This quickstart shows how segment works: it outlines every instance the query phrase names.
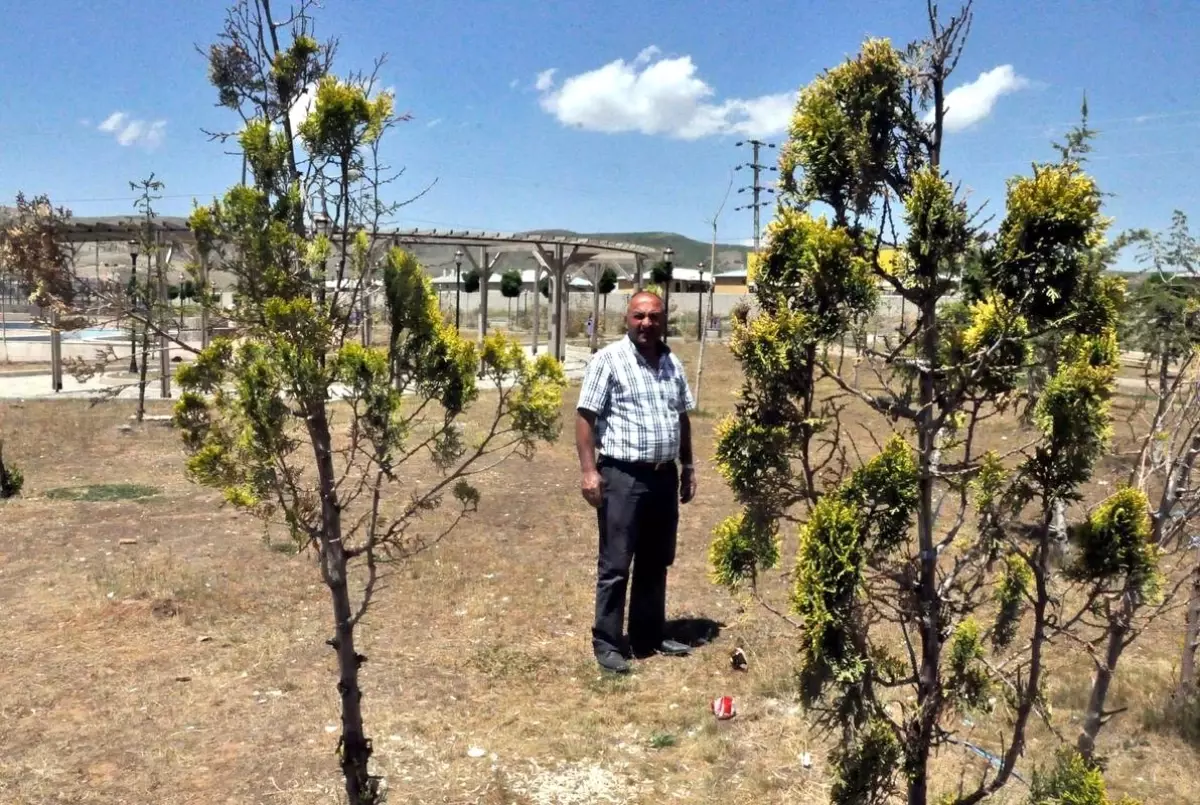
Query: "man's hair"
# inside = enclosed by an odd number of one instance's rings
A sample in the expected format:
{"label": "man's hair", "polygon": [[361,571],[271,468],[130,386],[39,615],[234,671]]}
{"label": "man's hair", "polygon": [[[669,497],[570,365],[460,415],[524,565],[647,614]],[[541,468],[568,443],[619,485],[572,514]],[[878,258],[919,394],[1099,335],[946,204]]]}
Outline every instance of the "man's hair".
{"label": "man's hair", "polygon": [[631,308],[640,297],[650,297],[657,300],[661,304],[663,304],[663,300],[661,296],[653,291],[645,290],[641,290],[636,292],[630,297],[627,308]]}

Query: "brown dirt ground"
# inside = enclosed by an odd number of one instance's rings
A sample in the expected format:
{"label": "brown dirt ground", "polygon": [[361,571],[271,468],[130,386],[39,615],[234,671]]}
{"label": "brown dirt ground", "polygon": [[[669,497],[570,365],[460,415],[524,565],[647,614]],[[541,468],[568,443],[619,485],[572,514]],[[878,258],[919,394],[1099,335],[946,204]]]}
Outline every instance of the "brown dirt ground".
{"label": "brown dirt ground", "polygon": [[[7,651],[0,675],[0,801],[18,803],[195,803],[331,803],[341,801],[335,753],[338,722],[328,600],[310,555],[270,548],[258,523],[221,507],[216,495],[185,480],[178,437],[159,424],[122,432],[131,404],[49,401],[0,405],[6,457],[20,463],[28,479],[24,497],[0,506],[0,609]],[[709,618],[721,624],[717,640],[686,659],[650,658],[623,680],[601,676],[591,660],[589,638],[595,551],[594,516],[578,496],[576,463],[569,433],[529,463],[515,459],[483,477],[481,509],[448,539],[390,578],[361,630],[366,721],[394,803],[785,803],[826,801],[826,744],[811,728],[788,687],[796,643],[790,627],[753,605],[744,606],[706,579],[709,534],[734,505],[711,464],[713,417],[732,405],[739,377],[726,348],[711,348],[704,378],[704,413],[696,419],[700,498],[683,510],[677,563],[671,574],[670,616]],[[1130,651],[1115,691],[1116,704],[1131,706],[1101,735],[1116,789],[1156,803],[1200,801],[1193,777],[1198,755],[1180,741],[1142,728],[1141,714],[1169,684],[1177,651],[1170,623]],[[1073,738],[1089,680],[1087,660],[1062,656],[1051,696],[1063,732]],[[47,499],[54,488],[113,482],[151,483],[162,493],[142,501],[78,502]],[[979,759],[950,751],[938,763],[942,786],[952,786],[959,770],[981,771]],[[782,604],[794,541],[785,544],[783,567],[764,582],[768,598]],[[711,698],[724,693],[739,701],[739,718],[717,723],[707,709]],[[1054,741],[1044,729],[1035,732],[1021,769],[1047,757]],[[746,674],[729,670],[729,651],[740,643],[751,659]],[[1022,787],[1016,784],[995,802],[1017,802]],[[694,368],[694,345],[684,345],[680,355]],[[563,409],[569,414],[577,390],[572,387]],[[971,732],[985,743],[986,724]]]}

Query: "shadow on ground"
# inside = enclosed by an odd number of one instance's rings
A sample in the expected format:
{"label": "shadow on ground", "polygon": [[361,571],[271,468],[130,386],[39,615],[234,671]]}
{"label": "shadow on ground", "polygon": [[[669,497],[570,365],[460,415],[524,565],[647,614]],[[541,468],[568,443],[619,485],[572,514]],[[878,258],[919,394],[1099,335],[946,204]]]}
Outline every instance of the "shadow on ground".
{"label": "shadow on ground", "polygon": [[714,642],[719,635],[721,630],[726,624],[704,617],[682,617],[668,620],[665,625],[665,633],[667,637],[695,648]]}

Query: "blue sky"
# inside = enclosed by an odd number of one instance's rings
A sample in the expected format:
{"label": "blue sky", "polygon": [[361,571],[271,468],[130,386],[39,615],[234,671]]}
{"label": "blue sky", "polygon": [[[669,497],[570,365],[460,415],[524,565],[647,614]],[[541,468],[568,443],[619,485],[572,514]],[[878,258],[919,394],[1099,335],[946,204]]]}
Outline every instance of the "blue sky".
{"label": "blue sky", "polygon": [[[341,39],[337,70],[369,69],[375,56],[387,53],[381,84],[395,88],[398,108],[414,117],[391,133],[386,156],[407,171],[396,196],[412,194],[437,179],[434,189],[400,213],[400,225],[502,231],[556,227],[587,231],[641,230],[676,231],[706,240],[732,166],[749,155],[733,143],[748,132],[779,143],[794,92],[824,68],[852,54],[868,34],[904,43],[924,32],[922,0],[808,0],[542,2],[326,0],[317,35]],[[1117,227],[1166,227],[1174,207],[1200,218],[1200,102],[1200,3],[1184,0],[1098,0],[1086,3],[1043,3],[978,0],[972,38],[950,86],[974,85],[958,98],[964,126],[948,135],[945,164],[990,211],[1002,209],[1005,178],[1052,154],[1049,141],[1077,119],[1080,96],[1087,91],[1094,126],[1102,132],[1092,164]],[[185,214],[193,197],[206,201],[237,180],[241,163],[200,131],[235,126],[233,115],[216,107],[203,58],[193,47],[213,42],[223,21],[223,1],[41,0],[7,16],[1,30],[0,195],[46,192],[79,215],[124,214],[133,208],[128,182],[154,172],[166,183],[162,213]],[[732,210],[745,196],[733,198],[718,224],[722,242],[751,237],[751,213]]]}

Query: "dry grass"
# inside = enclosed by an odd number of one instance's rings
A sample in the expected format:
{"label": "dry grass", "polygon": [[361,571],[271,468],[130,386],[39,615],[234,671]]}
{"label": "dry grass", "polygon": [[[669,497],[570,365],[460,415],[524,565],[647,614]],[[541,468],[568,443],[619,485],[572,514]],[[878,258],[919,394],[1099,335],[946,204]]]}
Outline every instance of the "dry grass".
{"label": "dry grass", "polygon": [[[0,507],[0,603],[8,652],[0,677],[0,801],[19,803],[332,803],[340,800],[335,752],[337,717],[327,598],[309,555],[266,547],[260,525],[221,508],[215,496],[186,482],[177,437],[157,424],[121,433],[133,406],[122,401],[90,409],[83,402],[0,404],[6,451],[27,473],[26,497]],[[704,374],[704,413],[697,421],[700,498],[684,510],[669,603],[671,617],[710,618],[721,625],[718,637],[689,658],[644,660],[628,678],[602,677],[590,657],[590,634],[595,552],[594,517],[577,495],[574,451],[568,436],[528,464],[515,460],[483,478],[481,510],[447,541],[419,557],[384,589],[362,630],[366,719],[395,803],[769,803],[825,801],[827,748],[790,695],[794,643],[787,625],[756,608],[744,608],[706,579],[709,532],[734,506],[710,463],[712,418],[731,406],[739,377],[726,349],[715,348]],[[1127,656],[1115,693],[1116,704],[1132,707],[1101,736],[1118,790],[1156,802],[1200,801],[1192,778],[1197,755],[1178,739],[1143,729],[1141,716],[1168,687],[1177,648],[1168,623]],[[1087,684],[1088,666],[1068,656],[1050,693],[1063,731],[1073,736]],[[161,494],[137,500],[54,500],[47,491],[115,482],[156,486]],[[738,699],[740,717],[717,723],[708,711],[709,700],[724,693]],[[950,752],[939,763],[944,784],[962,767],[979,772],[976,758]],[[1052,739],[1039,731],[1021,767],[1048,755]],[[729,650],[744,645],[751,664],[745,674],[729,670]],[[765,583],[773,601],[787,594],[784,573],[776,572]],[[679,345],[683,359],[694,370],[694,346]]]}

